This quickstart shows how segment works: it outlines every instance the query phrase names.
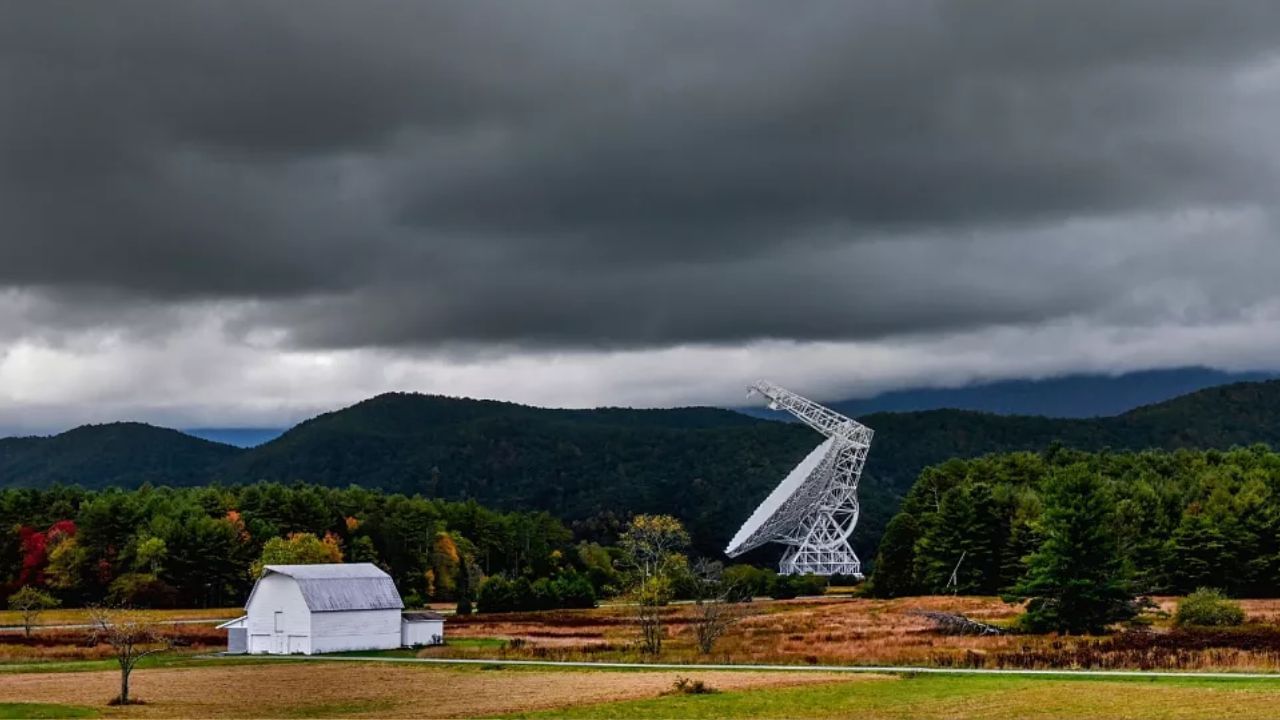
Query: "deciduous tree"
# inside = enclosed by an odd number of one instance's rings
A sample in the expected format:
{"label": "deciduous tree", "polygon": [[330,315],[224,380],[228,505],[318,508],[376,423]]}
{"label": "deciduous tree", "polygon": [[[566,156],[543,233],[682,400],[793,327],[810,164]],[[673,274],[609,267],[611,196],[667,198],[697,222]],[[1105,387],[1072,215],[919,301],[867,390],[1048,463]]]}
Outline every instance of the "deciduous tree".
{"label": "deciduous tree", "polygon": [[97,607],[91,609],[92,627],[90,638],[94,644],[106,643],[112,648],[120,670],[120,691],[118,696],[110,702],[114,705],[136,704],[140,702],[130,696],[130,683],[131,675],[140,660],[147,656],[167,651],[173,647],[172,637],[163,631],[161,626],[148,620],[136,611]]}
{"label": "deciduous tree", "polygon": [[265,565],[286,564],[308,564],[339,563],[343,562],[343,554],[335,535],[328,532],[322,540],[312,533],[292,533],[285,538],[272,538],[265,543],[259,560],[254,563],[252,571],[255,578],[261,575]]}
{"label": "deciduous tree", "polygon": [[8,607],[20,614],[25,636],[29,638],[39,616],[43,611],[58,607],[61,603],[58,599],[32,586],[24,586],[8,598]]}

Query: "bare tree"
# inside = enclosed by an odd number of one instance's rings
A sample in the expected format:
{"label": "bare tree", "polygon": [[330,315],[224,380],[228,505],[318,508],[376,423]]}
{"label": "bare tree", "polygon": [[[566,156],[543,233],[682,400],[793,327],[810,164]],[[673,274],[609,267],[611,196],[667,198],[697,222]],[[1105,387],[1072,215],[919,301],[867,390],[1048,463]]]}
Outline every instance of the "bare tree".
{"label": "bare tree", "polygon": [[699,652],[705,655],[712,652],[717,641],[735,625],[746,616],[745,606],[731,601],[735,589],[723,580],[723,563],[702,558],[695,562],[693,569],[694,585],[697,590],[695,601],[695,619],[692,623]]}
{"label": "bare tree", "polygon": [[45,610],[55,608],[61,604],[60,600],[38,589],[28,585],[23,587],[8,598],[9,608],[20,613],[25,636],[29,638],[39,616]]}
{"label": "bare tree", "polygon": [[171,650],[174,644],[172,636],[164,632],[159,624],[149,621],[137,611],[96,607],[90,609],[92,630],[91,639],[95,644],[105,642],[113,648],[121,673],[120,695],[110,702],[115,705],[137,704],[141,702],[129,696],[130,675],[143,657]]}

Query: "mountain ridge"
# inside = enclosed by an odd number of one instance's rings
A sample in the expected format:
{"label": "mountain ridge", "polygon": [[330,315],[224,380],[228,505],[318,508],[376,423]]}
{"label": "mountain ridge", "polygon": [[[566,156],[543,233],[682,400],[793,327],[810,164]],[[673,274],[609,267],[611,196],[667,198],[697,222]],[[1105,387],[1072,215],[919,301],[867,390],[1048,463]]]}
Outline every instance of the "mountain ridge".
{"label": "mountain ridge", "polygon": [[[280,437],[255,448],[241,449],[134,422],[84,426],[53,437],[0,440],[0,486],[79,484],[90,487],[273,481],[365,486],[453,499],[471,499],[502,509],[542,509],[574,522],[592,523],[634,512],[668,512],[681,516],[699,540],[699,552],[716,553],[754,506],[821,437],[802,425],[760,419],[717,408],[560,410],[504,402],[407,393],[386,393],[302,422]],[[953,457],[972,457],[995,452],[1044,449],[1055,443],[1087,450],[1229,446],[1280,442],[1280,380],[1213,387],[1102,419],[1057,419],[953,410],[869,414],[860,419],[877,431],[862,487],[863,517],[856,546],[866,555],[921,469]]]}

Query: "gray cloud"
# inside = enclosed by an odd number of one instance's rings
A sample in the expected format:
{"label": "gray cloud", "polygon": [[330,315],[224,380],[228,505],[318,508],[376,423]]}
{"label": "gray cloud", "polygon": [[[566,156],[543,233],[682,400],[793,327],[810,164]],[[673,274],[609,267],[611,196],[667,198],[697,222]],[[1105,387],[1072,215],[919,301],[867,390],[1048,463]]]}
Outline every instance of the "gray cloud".
{"label": "gray cloud", "polygon": [[[118,324],[152,336],[184,314],[146,312],[149,305],[217,307],[236,343],[264,335],[297,348],[660,348],[683,343],[734,344],[760,339],[853,340],[954,332],[1083,318],[1129,326],[1228,319],[1274,298],[1273,201],[1280,147],[1267,127],[1280,119],[1280,6],[1272,2],[1132,2],[530,3],[130,3],[74,8],[47,3],[6,7],[0,20],[0,284],[43,299],[6,315],[0,337]],[[1188,229],[1187,212],[1223,216],[1208,238]]]}

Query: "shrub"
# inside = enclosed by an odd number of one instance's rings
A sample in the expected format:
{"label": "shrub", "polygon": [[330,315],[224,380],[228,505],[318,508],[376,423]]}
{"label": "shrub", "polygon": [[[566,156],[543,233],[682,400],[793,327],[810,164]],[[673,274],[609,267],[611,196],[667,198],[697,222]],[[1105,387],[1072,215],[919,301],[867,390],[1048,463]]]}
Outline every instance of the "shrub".
{"label": "shrub", "polygon": [[809,574],[807,575],[779,575],[775,576],[768,593],[773,599],[790,599],[800,596],[822,595],[825,591],[827,582],[825,577]]}
{"label": "shrub", "polygon": [[722,582],[729,590],[729,600],[737,602],[746,602],[757,596],[771,595],[776,577],[775,571],[744,564],[736,564],[724,569],[721,576]]}
{"label": "shrub", "polygon": [[481,613],[510,612],[517,609],[518,604],[513,583],[505,577],[495,575],[484,580],[479,589],[477,600],[477,610]]}
{"label": "shrub", "polygon": [[491,576],[482,583],[477,594],[477,611],[484,613],[595,607],[596,599],[594,589],[587,577],[571,571],[554,579],[542,577],[531,583],[527,578],[519,578],[513,581],[501,576]]}
{"label": "shrub", "polygon": [[108,603],[121,606],[144,608],[172,608],[178,606],[178,592],[174,587],[150,573],[127,573],[119,576],[110,584],[107,599]]}
{"label": "shrub", "polygon": [[560,607],[561,603],[560,585],[544,577],[533,582],[530,587],[530,596],[521,603],[520,609],[548,610]]}
{"label": "shrub", "polygon": [[1220,590],[1208,588],[1200,588],[1181,600],[1178,604],[1174,619],[1175,624],[1179,626],[1208,626],[1212,627],[1237,626],[1244,622],[1244,613],[1239,603],[1226,597]]}
{"label": "shrub", "polygon": [[559,608],[592,608],[596,606],[596,595],[593,585],[587,577],[571,571],[559,577],[554,581],[559,599]]}
{"label": "shrub", "polygon": [[718,690],[708,685],[703,680],[692,679],[678,676],[673,683],[672,689],[668,694],[688,694],[692,695],[711,694],[718,693]]}
{"label": "shrub", "polygon": [[825,594],[828,583],[828,579],[823,576],[812,574],[805,574],[807,575],[794,576],[792,581],[798,595],[803,596],[820,596]]}
{"label": "shrub", "polygon": [[767,593],[771,598],[779,600],[793,599],[798,595],[796,584],[792,576],[788,575],[777,575],[773,580]]}

